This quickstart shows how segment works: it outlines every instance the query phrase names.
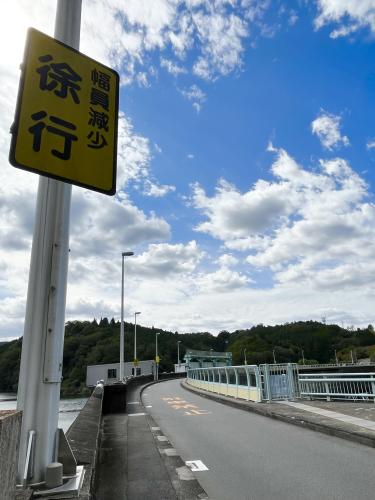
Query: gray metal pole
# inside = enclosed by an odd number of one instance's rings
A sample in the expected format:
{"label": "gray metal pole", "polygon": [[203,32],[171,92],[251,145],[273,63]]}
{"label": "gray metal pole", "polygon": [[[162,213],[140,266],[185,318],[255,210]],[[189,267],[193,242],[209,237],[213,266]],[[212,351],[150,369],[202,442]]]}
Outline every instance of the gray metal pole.
{"label": "gray metal pole", "polygon": [[123,370],[124,366],[124,254],[122,254],[122,272],[121,295],[121,313],[120,336],[120,374],[119,379],[122,383],[124,376]]}
{"label": "gray metal pole", "polygon": [[178,366],[180,366],[180,362],[179,347],[180,341],[177,342],[178,352]]}
{"label": "gray metal pole", "polygon": [[120,336],[120,373],[119,380],[122,382],[124,378],[124,258],[129,256],[133,256],[135,252],[128,251],[122,253],[122,272],[121,295],[121,313]]}
{"label": "gray metal pole", "polygon": [[[18,468],[18,480],[22,482],[26,460],[28,431],[35,431],[35,443],[33,469],[29,475],[33,482],[43,481],[45,474],[46,466],[54,461],[55,439],[57,429],[62,368],[69,243],[69,226],[71,195],[71,185],[54,180],[40,177],[38,190],[30,267],[19,384],[17,408],[23,411]],[[79,48],[81,9],[81,0],[58,0],[55,27],[55,38],[77,49]]]}
{"label": "gray metal pole", "polygon": [[[137,313],[135,313],[135,317],[134,332],[134,363],[137,358],[137,347],[136,343],[137,339],[136,335],[137,317]],[[136,366],[135,367],[136,369]]]}
{"label": "gray metal pole", "polygon": [[158,332],[156,332],[155,337],[155,379],[157,382],[158,378],[158,360],[157,362],[158,356]]}

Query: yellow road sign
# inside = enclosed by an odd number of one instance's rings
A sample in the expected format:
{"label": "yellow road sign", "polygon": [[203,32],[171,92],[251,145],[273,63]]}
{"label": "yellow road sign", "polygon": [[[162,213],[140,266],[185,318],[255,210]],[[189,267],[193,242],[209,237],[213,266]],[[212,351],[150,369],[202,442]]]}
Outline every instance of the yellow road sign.
{"label": "yellow road sign", "polygon": [[139,360],[138,359],[134,359],[133,362],[133,364],[134,366],[138,366],[139,364]]}
{"label": "yellow road sign", "polygon": [[157,356],[155,358],[156,363],[159,364],[160,362],[160,358],[161,357]]}
{"label": "yellow road sign", "polygon": [[116,173],[119,76],[115,71],[82,54],[68,46],[30,27],[27,38],[16,112],[15,122],[12,128],[12,140],[10,152],[10,161],[13,166],[111,195],[116,192]]}

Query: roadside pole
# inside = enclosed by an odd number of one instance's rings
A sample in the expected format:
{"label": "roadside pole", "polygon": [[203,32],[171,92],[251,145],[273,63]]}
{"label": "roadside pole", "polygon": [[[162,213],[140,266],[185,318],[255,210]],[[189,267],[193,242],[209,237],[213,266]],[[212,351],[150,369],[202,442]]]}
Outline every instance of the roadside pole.
{"label": "roadside pole", "polygon": [[[28,477],[34,483],[44,480],[46,466],[55,460],[55,443],[58,419],[63,353],[65,314],[69,245],[69,226],[71,195],[72,185],[40,176],[38,190],[32,248],[22,351],[17,406],[23,413],[18,469],[18,482],[22,482],[24,478],[29,431],[35,431],[35,439],[32,464],[29,468]],[[58,0],[55,27],[55,38],[74,48],[79,49],[81,9],[81,0]]]}

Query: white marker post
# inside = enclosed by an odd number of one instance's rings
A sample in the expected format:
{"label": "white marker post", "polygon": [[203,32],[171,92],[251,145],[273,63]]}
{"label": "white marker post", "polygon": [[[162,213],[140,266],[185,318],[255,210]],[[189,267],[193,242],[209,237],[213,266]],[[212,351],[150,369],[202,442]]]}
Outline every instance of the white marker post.
{"label": "white marker post", "polygon": [[[33,483],[45,480],[46,466],[55,460],[55,441],[58,424],[58,419],[63,353],[69,244],[69,226],[71,195],[72,185],[43,177],[40,177],[38,190],[29,279],[19,383],[17,408],[23,411],[18,470],[18,482],[24,482],[30,430],[35,432],[35,441],[27,477],[28,481]],[[55,27],[55,38],[74,48],[79,50],[81,11],[81,0],[58,0]]]}

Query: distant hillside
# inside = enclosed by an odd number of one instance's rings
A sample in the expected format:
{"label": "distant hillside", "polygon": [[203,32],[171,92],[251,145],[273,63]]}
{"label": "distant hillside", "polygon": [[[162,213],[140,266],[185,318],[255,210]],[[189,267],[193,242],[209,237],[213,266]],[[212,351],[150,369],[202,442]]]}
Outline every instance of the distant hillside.
{"label": "distant hillside", "polygon": [[[273,350],[277,362],[301,362],[303,349],[305,362],[318,362],[325,363],[335,360],[335,349],[339,360],[350,361],[350,350],[357,359],[375,356],[375,337],[374,328],[370,325],[364,329],[345,329],[335,325],[327,325],[317,322],[308,321],[271,326],[258,325],[246,330],[239,330],[232,332],[222,331],[216,337],[207,332],[184,334],[180,334],[153,328],[147,328],[137,324],[137,351],[139,359],[152,359],[155,355],[155,332],[161,332],[158,338],[159,354],[161,358],[160,371],[171,371],[177,359],[177,341],[181,341],[180,348],[180,356],[182,360],[186,348],[233,352],[233,364],[243,364],[245,348],[247,364],[255,364],[273,362]],[[99,321],[75,321],[66,323],[63,368],[62,396],[70,396],[85,394],[86,365],[91,364],[118,362],[119,350],[120,323],[104,318]],[[16,391],[17,387],[22,339],[0,345],[0,391]],[[133,357],[134,324],[125,323],[125,361],[131,361]]]}

